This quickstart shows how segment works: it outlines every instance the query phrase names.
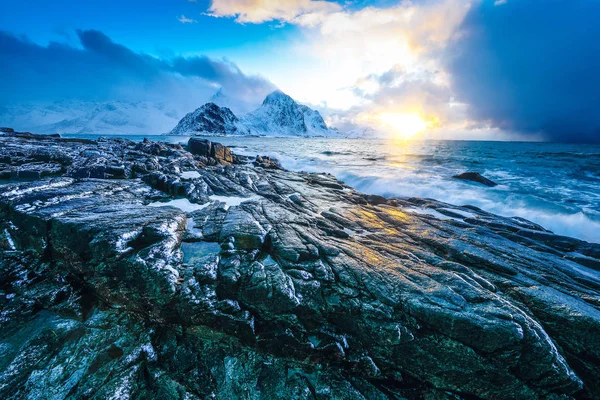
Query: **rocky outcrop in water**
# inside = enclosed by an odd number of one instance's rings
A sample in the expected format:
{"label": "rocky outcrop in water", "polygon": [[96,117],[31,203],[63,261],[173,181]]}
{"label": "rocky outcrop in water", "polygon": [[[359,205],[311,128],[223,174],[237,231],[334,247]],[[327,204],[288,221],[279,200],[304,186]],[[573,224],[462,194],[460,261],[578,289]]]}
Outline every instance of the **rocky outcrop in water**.
{"label": "rocky outcrop in water", "polygon": [[497,186],[497,184],[491,180],[481,175],[480,173],[476,172],[467,172],[456,175],[454,175],[453,178],[468,181],[474,182],[485,185],[485,186],[492,187]]}
{"label": "rocky outcrop in water", "polygon": [[[524,399],[598,398],[600,366],[600,246],[555,235],[524,219],[499,217],[470,206],[459,207],[427,199],[389,199],[362,194],[326,174],[297,173],[253,164],[239,156],[234,164],[205,154],[193,154],[179,145],[113,139],[86,141],[0,135],[0,286],[0,398],[269,399],[274,398],[335,399],[445,398]],[[35,171],[35,180],[20,176],[20,171]]]}

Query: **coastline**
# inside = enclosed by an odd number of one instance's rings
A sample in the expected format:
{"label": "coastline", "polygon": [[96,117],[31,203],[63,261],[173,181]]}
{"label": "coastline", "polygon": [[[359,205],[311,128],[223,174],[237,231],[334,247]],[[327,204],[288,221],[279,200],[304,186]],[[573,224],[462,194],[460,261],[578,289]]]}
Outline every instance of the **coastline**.
{"label": "coastline", "polygon": [[[3,287],[3,348],[9,349],[0,377],[0,394],[14,391],[29,395],[36,386],[55,392],[90,393],[101,396],[123,391],[136,396],[168,390],[200,398],[212,395],[224,398],[259,384],[265,396],[284,397],[308,387],[340,397],[396,395],[411,398],[452,394],[485,398],[568,396],[595,396],[600,365],[596,353],[600,336],[600,246],[556,235],[527,220],[497,216],[474,207],[460,207],[428,199],[392,199],[361,193],[329,175],[283,170],[274,160],[236,156],[220,145],[198,141],[191,152],[176,144],[110,139],[78,142],[54,138],[4,136],[0,151],[12,181],[0,195],[0,259]],[[176,198],[202,207],[190,212],[167,205]],[[38,371],[34,377],[27,354],[34,356]],[[83,368],[74,385],[70,377]],[[165,207],[147,206],[163,200]]]}

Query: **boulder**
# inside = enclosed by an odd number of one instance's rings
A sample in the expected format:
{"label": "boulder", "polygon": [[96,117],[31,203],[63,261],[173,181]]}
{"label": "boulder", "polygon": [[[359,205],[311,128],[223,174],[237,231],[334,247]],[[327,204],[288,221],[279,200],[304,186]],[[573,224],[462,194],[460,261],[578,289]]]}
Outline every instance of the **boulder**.
{"label": "boulder", "polygon": [[494,182],[487,178],[486,178],[479,173],[477,172],[467,172],[456,175],[454,175],[453,178],[458,179],[479,183],[489,187],[493,187],[498,185]]}
{"label": "boulder", "polygon": [[201,156],[206,157],[212,157],[212,142],[208,140],[204,139],[194,138],[190,138],[188,142],[188,149],[192,154]]}
{"label": "boulder", "polygon": [[217,160],[227,162],[232,164],[234,160],[232,151],[227,147],[219,143],[213,142],[206,139],[190,138],[188,142],[188,148],[191,153],[200,156],[209,158],[213,158]]}
{"label": "boulder", "polygon": [[269,157],[270,156],[259,156],[257,155],[255,160],[253,164],[255,166],[267,169],[283,169],[281,165],[277,159]]}
{"label": "boulder", "polygon": [[231,163],[233,162],[233,155],[231,149],[219,143],[212,142],[212,147],[211,156],[219,160],[225,161]]}

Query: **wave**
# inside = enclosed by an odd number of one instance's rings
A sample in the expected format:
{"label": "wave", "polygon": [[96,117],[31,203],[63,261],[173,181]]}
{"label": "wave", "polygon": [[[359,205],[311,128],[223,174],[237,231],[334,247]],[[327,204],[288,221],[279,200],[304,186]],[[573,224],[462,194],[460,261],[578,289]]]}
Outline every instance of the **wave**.
{"label": "wave", "polygon": [[[335,141],[336,150],[323,150],[327,144],[310,141],[295,141],[292,145],[284,140],[246,139],[243,143],[248,148],[238,148],[236,152],[253,156],[260,153],[276,158],[289,170],[312,172],[328,172],[362,192],[390,197],[411,197],[430,198],[456,205],[472,205],[495,214],[507,217],[522,217],[556,233],[600,244],[600,203],[599,178],[588,157],[578,158],[578,153],[589,155],[584,148],[562,154],[576,157],[567,162],[562,155],[548,155],[547,159],[535,157],[527,149],[529,145],[502,148],[503,157],[493,158],[498,153],[496,147],[488,149],[479,143],[439,146],[435,143],[404,148],[394,148],[384,142],[369,142],[369,146],[355,141]],[[500,184],[494,188],[480,187],[452,179],[453,174],[474,170]],[[232,140],[232,144],[242,144],[239,140]],[[535,153],[552,153],[548,149]]]}
{"label": "wave", "polygon": [[592,218],[589,214],[583,211],[570,212],[560,211],[540,200],[537,204],[530,204],[514,194],[506,187],[486,188],[456,183],[444,177],[415,177],[411,179],[391,179],[374,176],[359,176],[345,171],[335,175],[347,184],[365,193],[378,194],[387,197],[412,197],[429,198],[457,205],[472,205],[492,213],[506,217],[521,217],[540,225],[560,235],[573,237],[590,242],[600,243],[600,221]]}
{"label": "wave", "polygon": [[323,151],[319,154],[328,155],[326,156],[344,155],[352,155],[355,153],[351,152],[347,152],[333,151]]}

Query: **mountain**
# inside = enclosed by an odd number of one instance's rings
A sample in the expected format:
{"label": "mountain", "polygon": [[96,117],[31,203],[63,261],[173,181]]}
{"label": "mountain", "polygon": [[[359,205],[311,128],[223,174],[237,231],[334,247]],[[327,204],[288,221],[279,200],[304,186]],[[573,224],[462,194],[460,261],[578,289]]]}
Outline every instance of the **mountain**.
{"label": "mountain", "polygon": [[205,104],[194,111],[189,113],[182,118],[176,126],[169,134],[174,135],[214,134],[232,134],[237,135],[244,134],[248,134],[249,130],[245,127],[229,108],[225,107],[221,107],[211,102]]}
{"label": "mountain", "polygon": [[147,135],[168,132],[173,135],[208,134],[281,136],[311,137],[339,136],[338,132],[328,128],[319,112],[297,102],[289,96],[280,91],[273,92],[266,97],[260,107],[252,112],[239,114],[223,104],[236,105],[237,110],[244,109],[242,100],[233,99],[219,90],[212,97],[213,101],[182,117],[183,113],[164,103],[145,101],[132,102],[124,101],[112,101],[102,102],[71,100],[64,100],[46,104],[28,104],[0,106],[0,126],[10,126],[19,131],[28,131],[40,133],[95,134]]}
{"label": "mountain", "polygon": [[278,136],[327,136],[330,132],[319,112],[296,102],[293,98],[278,90],[268,95],[258,109],[251,113],[247,114],[241,118],[242,123],[248,127],[253,133]]}
{"label": "mountain", "polygon": [[307,127],[307,130],[312,131],[326,131],[328,128],[320,113],[319,112],[308,107],[304,105],[299,105],[300,110],[303,114],[305,123]]}
{"label": "mountain", "polygon": [[145,101],[135,102],[116,101],[102,102],[68,100],[45,104],[29,104],[0,107],[0,125],[11,126],[18,130],[42,133],[99,134],[158,134],[169,130],[180,118],[180,113],[163,103],[157,103]]}
{"label": "mountain", "polygon": [[[228,107],[223,107],[211,102],[186,115],[169,134],[174,135],[185,135],[202,133],[209,134],[244,135],[250,134],[268,136],[296,136],[300,137],[313,136],[323,137],[337,135],[336,131],[329,129],[319,112],[297,102],[285,93],[278,90],[268,95],[259,108],[238,118]],[[222,104],[232,101],[219,90],[212,98]]]}

